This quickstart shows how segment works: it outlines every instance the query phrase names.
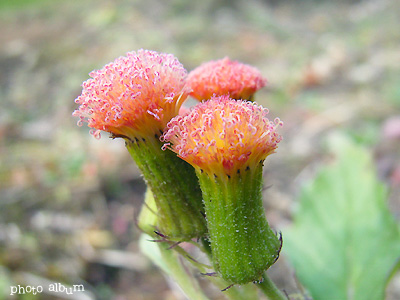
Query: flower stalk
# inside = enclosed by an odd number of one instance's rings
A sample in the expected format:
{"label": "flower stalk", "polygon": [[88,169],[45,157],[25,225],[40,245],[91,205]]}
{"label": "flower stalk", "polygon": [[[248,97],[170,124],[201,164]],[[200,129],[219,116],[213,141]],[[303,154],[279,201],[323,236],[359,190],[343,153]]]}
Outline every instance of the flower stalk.
{"label": "flower stalk", "polygon": [[225,178],[220,178],[216,175],[198,171],[197,172],[203,194],[209,234],[212,245],[212,253],[213,265],[225,280],[237,284],[241,284],[260,280],[264,271],[270,267],[278,258],[281,246],[281,241],[271,229],[268,224],[263,209],[261,192],[262,188],[262,160],[256,167],[251,168],[238,169],[236,174],[230,175],[225,175]]}
{"label": "flower stalk", "polygon": [[154,138],[142,139],[126,140],[126,147],[142,172],[147,184],[153,193],[157,209],[157,231],[170,240],[178,240],[182,241],[204,236],[206,232],[206,222],[202,212],[204,211],[201,200],[202,198],[201,193],[196,176],[192,167],[186,162],[180,159],[170,150],[166,151],[161,150],[162,144],[159,140]]}
{"label": "flower stalk", "polygon": [[263,276],[263,280],[258,283],[257,284],[261,291],[267,296],[269,300],[289,300],[289,298],[281,292],[271,280],[266,273]]}
{"label": "flower stalk", "polygon": [[202,291],[198,281],[191,275],[182,263],[179,253],[170,249],[168,243],[151,243],[147,240],[151,237],[144,234],[141,236],[140,245],[142,251],[154,264],[158,266],[176,282],[188,298],[192,300],[210,300]]}
{"label": "flower stalk", "polygon": [[262,173],[263,163],[266,157],[274,152],[281,139],[280,135],[276,133],[276,127],[282,124],[278,118],[272,123],[266,118],[267,110],[248,101],[237,101],[225,96],[213,98],[196,106],[188,115],[175,117],[168,123],[166,131],[161,139],[167,142],[164,147],[174,151],[182,158],[194,166],[202,190],[210,242],[212,260],[215,271],[224,279],[233,284],[243,284],[261,279],[263,272],[271,266],[278,258],[281,247],[281,241],[270,228],[265,217],[262,201]]}

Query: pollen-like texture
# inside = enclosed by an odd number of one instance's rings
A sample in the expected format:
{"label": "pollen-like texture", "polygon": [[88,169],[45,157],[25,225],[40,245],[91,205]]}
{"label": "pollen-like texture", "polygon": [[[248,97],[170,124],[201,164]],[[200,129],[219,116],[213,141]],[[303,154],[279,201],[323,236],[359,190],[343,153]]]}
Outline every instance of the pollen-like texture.
{"label": "pollen-like texture", "polygon": [[189,73],[188,78],[188,84],[192,89],[191,95],[198,100],[206,100],[213,96],[229,95],[232,99],[249,99],[258,90],[266,85],[267,81],[256,68],[236,61],[231,61],[227,56],[224,59],[208,62],[201,65]]}
{"label": "pollen-like texture", "polygon": [[96,137],[100,137],[100,131],[106,131],[118,136],[131,137],[153,135],[163,129],[169,120],[178,114],[181,104],[187,97],[190,90],[185,86],[187,73],[183,66],[173,55],[145,50],[140,50],[136,52],[128,52],[125,57],[120,57],[105,66],[100,70],[95,70],[89,74],[92,78],[82,84],[82,94],[74,101],[80,105],[73,115],[79,117],[78,125],[82,125],[84,121],[92,128],[91,133]]}
{"label": "pollen-like texture", "polygon": [[175,152],[183,159],[197,168],[209,173],[220,174],[232,174],[243,168],[251,167],[263,160],[270,154],[274,152],[282,138],[276,131],[277,127],[283,124],[278,118],[272,122],[267,119],[268,110],[251,102],[231,99],[227,96],[213,97],[208,101],[200,103],[192,109],[190,113],[173,118],[167,125],[167,129],[161,138],[165,143],[163,147],[168,148]]}

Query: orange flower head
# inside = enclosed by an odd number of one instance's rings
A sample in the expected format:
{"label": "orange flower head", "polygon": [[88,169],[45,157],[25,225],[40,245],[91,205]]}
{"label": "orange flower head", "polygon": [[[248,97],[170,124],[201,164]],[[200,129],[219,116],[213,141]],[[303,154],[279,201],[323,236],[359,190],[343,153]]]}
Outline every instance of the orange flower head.
{"label": "orange flower head", "polygon": [[192,90],[191,95],[198,100],[210,99],[211,96],[217,96],[228,95],[234,99],[245,99],[249,100],[254,93],[266,85],[267,81],[256,68],[246,64],[241,63],[237,61],[231,61],[227,56],[223,59],[204,63],[189,73],[187,81]]}
{"label": "orange flower head", "polygon": [[282,138],[276,131],[278,126],[282,126],[282,123],[277,117],[273,123],[266,118],[268,110],[249,101],[234,100],[225,95],[218,97],[213,97],[208,101],[200,103],[192,109],[190,113],[182,116],[177,116],[168,123],[161,140],[165,142],[163,149],[168,148],[177,153],[179,157],[191,164],[199,171],[204,171],[210,174],[220,175],[225,174],[230,175],[243,168],[251,167],[261,161],[274,152]]}
{"label": "orange flower head", "polygon": [[173,55],[146,50],[140,50],[136,52],[128,52],[125,57],[120,57],[105,66],[100,70],[93,71],[89,74],[92,78],[82,84],[82,94],[74,101],[80,105],[78,109],[74,111],[73,115],[79,117],[78,125],[82,125],[84,121],[92,128],[91,132],[96,138],[100,138],[100,131],[106,131],[111,133],[115,136],[119,136],[127,138],[143,137],[160,133],[170,119],[178,114],[181,104],[187,97],[190,90],[186,85],[187,72],[179,61]]}

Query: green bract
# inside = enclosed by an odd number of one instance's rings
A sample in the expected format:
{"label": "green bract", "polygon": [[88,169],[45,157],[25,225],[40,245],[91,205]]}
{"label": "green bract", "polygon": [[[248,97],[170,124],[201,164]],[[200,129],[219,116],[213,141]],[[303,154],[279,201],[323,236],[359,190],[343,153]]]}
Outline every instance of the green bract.
{"label": "green bract", "polygon": [[127,141],[126,146],[129,152],[142,172],[147,183],[153,194],[157,209],[157,228],[153,228],[167,238],[171,240],[185,241],[190,239],[204,236],[206,232],[206,223],[203,215],[202,198],[201,191],[194,170],[189,164],[177,157],[174,153],[169,150],[165,151],[161,150],[162,143],[156,138],[149,138],[145,140],[136,139],[133,141]]}
{"label": "green bract", "polygon": [[277,260],[281,247],[281,242],[269,226],[266,219],[262,203],[262,161],[255,167],[238,170],[236,174],[222,178],[203,172],[197,172],[203,194],[207,219],[207,224],[211,243],[213,264],[216,271],[223,279],[235,284],[242,284],[254,281],[262,280],[262,274],[267,269]]}

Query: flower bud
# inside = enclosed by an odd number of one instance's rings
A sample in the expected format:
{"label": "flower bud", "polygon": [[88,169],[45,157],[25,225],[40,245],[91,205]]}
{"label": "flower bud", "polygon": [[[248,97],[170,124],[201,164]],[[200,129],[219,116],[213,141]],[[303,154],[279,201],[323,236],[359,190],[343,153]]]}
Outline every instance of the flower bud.
{"label": "flower bud", "polygon": [[256,68],[246,64],[241,63],[237,61],[231,61],[227,56],[223,59],[208,62],[201,65],[189,73],[187,81],[192,90],[190,95],[200,101],[209,99],[213,96],[218,96],[227,95],[234,99],[241,99],[252,100],[255,92],[265,86],[267,81]]}

